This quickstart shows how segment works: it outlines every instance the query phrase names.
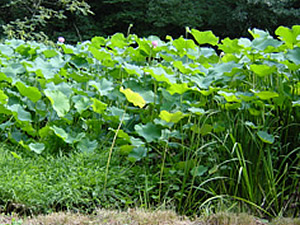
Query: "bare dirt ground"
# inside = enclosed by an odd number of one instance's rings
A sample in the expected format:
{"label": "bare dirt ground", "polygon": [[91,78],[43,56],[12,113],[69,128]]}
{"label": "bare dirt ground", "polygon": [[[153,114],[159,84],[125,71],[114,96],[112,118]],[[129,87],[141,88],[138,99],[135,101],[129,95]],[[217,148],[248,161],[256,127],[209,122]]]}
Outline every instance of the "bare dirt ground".
{"label": "bare dirt ground", "polygon": [[96,214],[90,215],[77,214],[66,212],[54,213],[46,215],[39,215],[34,217],[20,218],[15,215],[10,216],[8,215],[0,215],[0,225],[92,225],[146,225],[270,225],[300,225],[300,219],[283,218],[275,220],[271,222],[264,221],[249,215],[243,214],[236,215],[238,214],[219,213],[215,215],[203,218],[197,218],[191,221],[189,218],[176,215],[176,213],[172,211],[149,211],[132,209],[124,212],[105,210],[99,210],[94,213]]}

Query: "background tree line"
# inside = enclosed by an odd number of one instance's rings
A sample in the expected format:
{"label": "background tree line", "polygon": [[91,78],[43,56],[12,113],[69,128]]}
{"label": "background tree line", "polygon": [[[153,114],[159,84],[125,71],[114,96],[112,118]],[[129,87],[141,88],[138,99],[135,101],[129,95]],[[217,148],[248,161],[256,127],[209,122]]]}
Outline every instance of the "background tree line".
{"label": "background tree line", "polygon": [[73,43],[89,39],[94,36],[106,36],[118,32],[126,33],[130,24],[134,24],[130,32],[143,36],[147,36],[151,34],[157,35],[163,38],[168,34],[174,37],[185,35],[185,27],[196,28],[200,30],[212,30],[217,36],[234,38],[248,35],[247,30],[253,27],[268,30],[271,34],[279,25],[290,26],[296,24],[300,24],[300,0],[211,0],[209,1],[203,0],[89,0],[84,1],[78,0],[2,0],[0,3],[0,10],[1,38],[10,38],[12,37],[26,39],[50,40],[55,41],[58,36],[64,36],[69,42]]}

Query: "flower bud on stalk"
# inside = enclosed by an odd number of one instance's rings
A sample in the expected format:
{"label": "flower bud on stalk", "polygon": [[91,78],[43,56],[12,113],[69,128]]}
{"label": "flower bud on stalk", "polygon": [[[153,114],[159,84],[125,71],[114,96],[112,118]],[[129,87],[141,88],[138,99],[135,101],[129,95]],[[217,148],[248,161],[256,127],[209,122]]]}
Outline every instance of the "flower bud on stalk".
{"label": "flower bud on stalk", "polygon": [[152,41],[152,45],[154,49],[155,48],[158,46],[158,42],[156,41]]}
{"label": "flower bud on stalk", "polygon": [[58,42],[60,43],[64,43],[65,42],[65,38],[63,37],[58,37]]}

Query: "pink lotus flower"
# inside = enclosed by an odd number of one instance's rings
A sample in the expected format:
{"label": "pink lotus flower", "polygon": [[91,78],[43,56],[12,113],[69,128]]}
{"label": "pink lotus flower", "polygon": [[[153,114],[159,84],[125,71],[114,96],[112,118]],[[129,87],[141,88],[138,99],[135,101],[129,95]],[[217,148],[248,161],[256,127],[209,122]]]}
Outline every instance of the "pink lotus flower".
{"label": "pink lotus flower", "polygon": [[64,43],[65,42],[65,38],[63,37],[58,37],[58,42],[60,43]]}
{"label": "pink lotus flower", "polygon": [[152,45],[154,49],[155,48],[158,46],[158,41],[152,41]]}

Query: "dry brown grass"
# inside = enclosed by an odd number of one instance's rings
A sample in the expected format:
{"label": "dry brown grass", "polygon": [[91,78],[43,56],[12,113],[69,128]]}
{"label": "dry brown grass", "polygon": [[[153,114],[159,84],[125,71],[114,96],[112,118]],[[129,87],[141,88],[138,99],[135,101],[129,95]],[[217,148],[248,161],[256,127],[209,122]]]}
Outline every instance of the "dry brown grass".
{"label": "dry brown grass", "polygon": [[293,218],[295,219],[289,218],[282,218],[280,219],[275,220],[271,223],[274,225],[300,225],[300,218]]}
{"label": "dry brown grass", "polygon": [[[95,225],[166,225],[300,225],[300,219],[283,218],[275,220],[270,223],[262,221],[252,216],[244,214],[219,213],[208,217],[198,218],[192,221],[185,217],[179,216],[174,211],[147,211],[139,209],[137,210],[132,209],[125,212],[122,212],[110,210],[97,210],[94,215],[84,215],[65,212],[53,213],[46,215],[41,215],[30,218],[24,218],[22,225]],[[0,218],[0,224],[11,224],[12,217],[2,215]]]}
{"label": "dry brown grass", "polygon": [[[99,210],[93,215],[72,214],[67,212],[53,213],[46,215],[41,215],[31,218],[23,219],[23,225],[81,225],[79,224],[86,225],[90,224],[97,225],[126,225],[124,224],[133,225],[185,225],[191,225],[196,223],[191,222],[188,218],[178,216],[175,212],[171,211],[155,211],[135,210],[132,209],[125,212],[121,212],[112,210]],[[5,220],[7,224],[11,220],[6,216]],[[0,218],[0,224],[3,223],[1,217]]]}

